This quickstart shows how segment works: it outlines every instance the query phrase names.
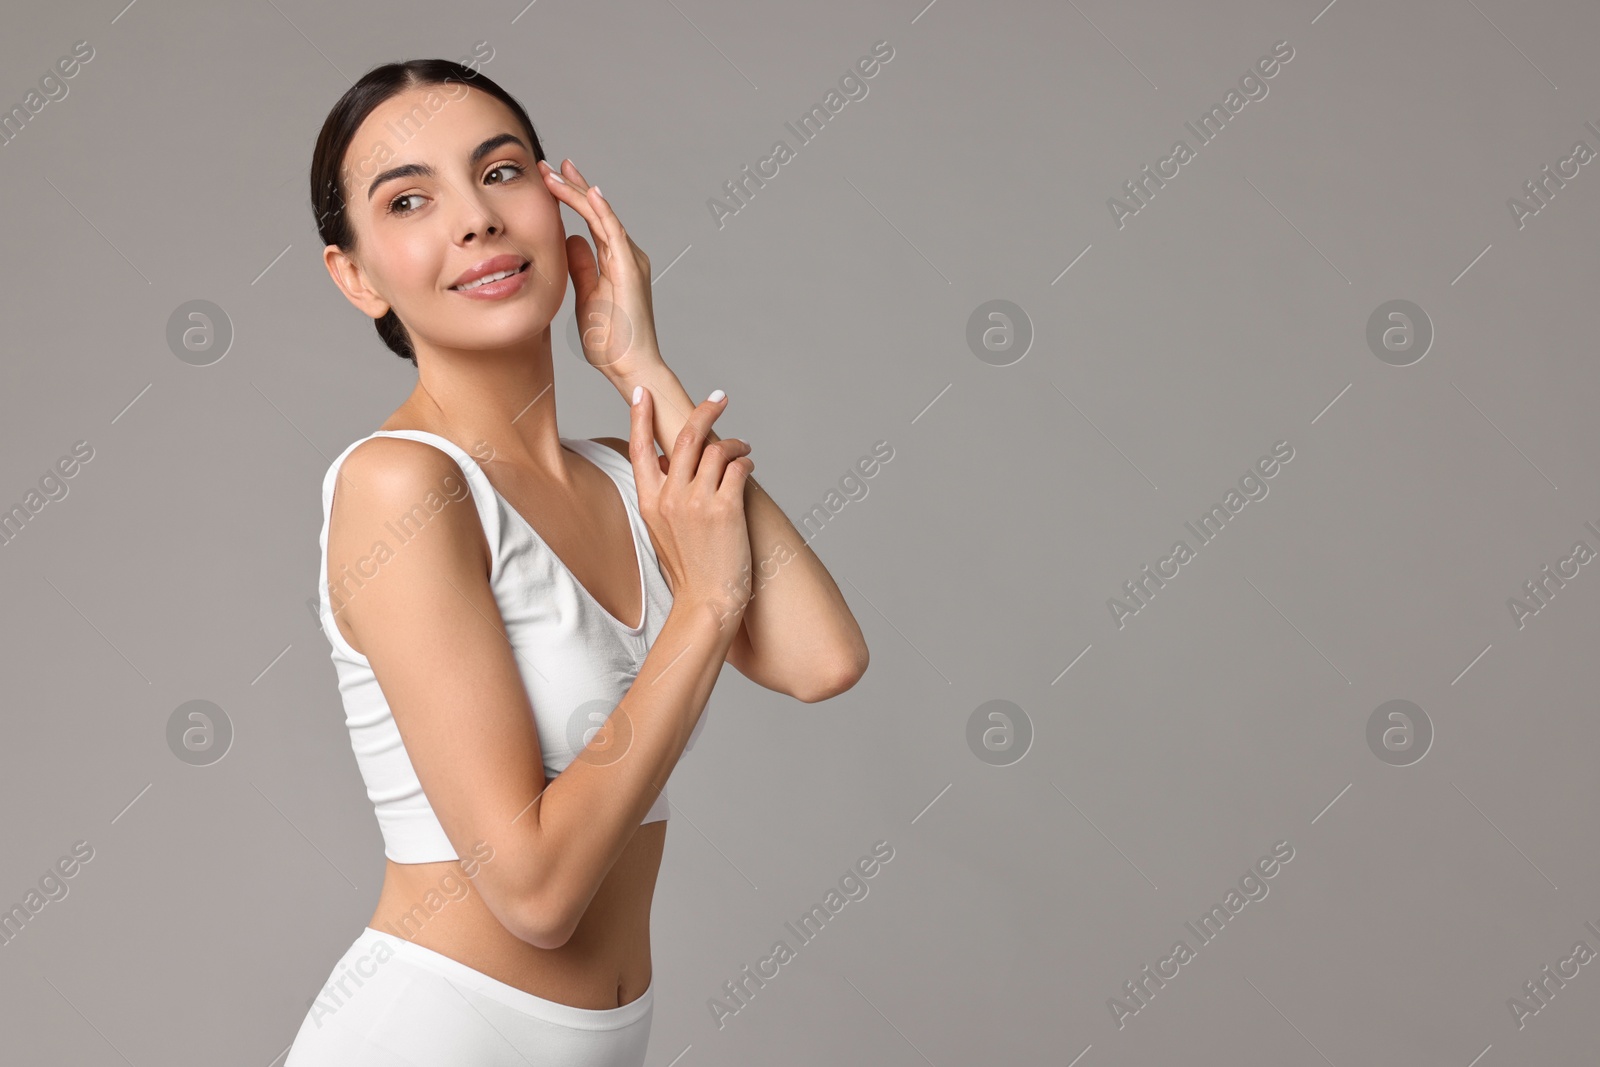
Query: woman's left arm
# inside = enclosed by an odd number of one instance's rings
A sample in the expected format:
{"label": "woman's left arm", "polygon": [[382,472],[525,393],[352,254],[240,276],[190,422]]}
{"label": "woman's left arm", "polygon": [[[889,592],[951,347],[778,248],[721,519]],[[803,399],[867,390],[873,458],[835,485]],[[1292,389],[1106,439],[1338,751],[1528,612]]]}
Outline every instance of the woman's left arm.
{"label": "woman's left arm", "polygon": [[[868,667],[869,653],[860,629],[831,575],[775,502],[751,476],[746,481],[744,500],[754,574],[747,575],[748,590],[728,590],[731,614],[735,596],[751,597],[726,660],[753,682],[808,703],[827,699],[852,687]],[[653,397],[655,439],[668,456],[694,404],[676,375],[663,361],[650,361],[630,375],[606,375],[628,403],[635,386],[643,385]],[[708,439],[721,439],[713,430]]]}

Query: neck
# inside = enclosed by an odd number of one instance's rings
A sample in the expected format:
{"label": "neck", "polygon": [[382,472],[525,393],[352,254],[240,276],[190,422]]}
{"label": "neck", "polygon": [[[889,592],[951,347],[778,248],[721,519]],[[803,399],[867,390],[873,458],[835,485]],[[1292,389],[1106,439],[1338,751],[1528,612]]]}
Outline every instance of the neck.
{"label": "neck", "polygon": [[500,462],[557,473],[565,469],[557,425],[550,329],[545,329],[529,344],[498,350],[418,349],[418,383],[396,415],[455,442],[481,463]]}

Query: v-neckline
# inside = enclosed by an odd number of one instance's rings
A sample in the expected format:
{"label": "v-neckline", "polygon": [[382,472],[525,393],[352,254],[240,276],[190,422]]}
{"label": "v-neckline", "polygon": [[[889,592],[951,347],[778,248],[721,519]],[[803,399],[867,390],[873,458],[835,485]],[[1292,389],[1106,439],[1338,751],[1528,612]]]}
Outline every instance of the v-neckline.
{"label": "v-neckline", "polygon": [[618,618],[600,603],[526,518],[490,482],[490,487],[506,508],[538,542],[591,604],[612,622],[635,637],[644,631],[648,615],[648,601],[644,575],[644,561],[632,515],[623,486],[611,472],[584,452],[570,446],[575,439],[557,439],[563,447],[584,459],[601,471],[614,486],[622,503],[634,552],[641,608],[639,624],[630,626]]}
{"label": "v-neckline", "polygon": [[[622,503],[634,552],[641,608],[639,624],[631,626],[619,619],[600,603],[533,526],[490,481],[474,457],[466,453],[478,467],[490,489],[503,507],[544,550],[584,597],[613,624],[635,637],[643,633],[648,617],[648,598],[645,580],[644,559],[627,494],[620,480],[606,467],[581,450],[572,446],[581,439],[558,438],[558,443],[600,470],[614,486]],[[377,432],[384,435],[418,433],[438,438],[454,445],[449,439],[429,431],[415,430],[383,430]]]}

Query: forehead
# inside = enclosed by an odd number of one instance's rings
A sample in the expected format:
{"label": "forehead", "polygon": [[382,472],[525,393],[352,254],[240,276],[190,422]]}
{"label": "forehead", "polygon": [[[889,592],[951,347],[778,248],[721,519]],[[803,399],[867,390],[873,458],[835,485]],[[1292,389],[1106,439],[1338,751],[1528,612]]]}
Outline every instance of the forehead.
{"label": "forehead", "polygon": [[440,168],[464,163],[470,151],[487,137],[500,132],[510,132],[525,140],[527,134],[509,107],[495,97],[457,82],[412,87],[378,104],[361,123],[346,150],[341,170],[344,187],[353,201],[364,200],[367,186],[377,174],[403,163],[428,163]]}

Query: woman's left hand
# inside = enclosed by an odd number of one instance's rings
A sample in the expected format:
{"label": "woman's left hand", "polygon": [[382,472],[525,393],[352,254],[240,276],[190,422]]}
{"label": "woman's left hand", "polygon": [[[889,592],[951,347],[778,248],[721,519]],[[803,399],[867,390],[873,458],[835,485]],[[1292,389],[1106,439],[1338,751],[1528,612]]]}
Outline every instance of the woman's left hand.
{"label": "woman's left hand", "polygon": [[630,238],[611,206],[596,189],[590,186],[569,158],[559,173],[544,160],[537,163],[551,193],[583,217],[588,224],[599,256],[579,234],[568,235],[566,242],[569,271],[575,286],[575,312],[585,359],[613,382],[630,380],[662,363],[654,326],[649,257]]}

